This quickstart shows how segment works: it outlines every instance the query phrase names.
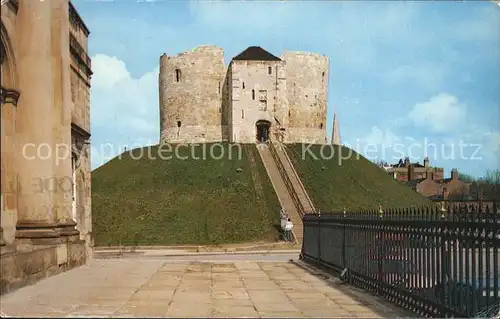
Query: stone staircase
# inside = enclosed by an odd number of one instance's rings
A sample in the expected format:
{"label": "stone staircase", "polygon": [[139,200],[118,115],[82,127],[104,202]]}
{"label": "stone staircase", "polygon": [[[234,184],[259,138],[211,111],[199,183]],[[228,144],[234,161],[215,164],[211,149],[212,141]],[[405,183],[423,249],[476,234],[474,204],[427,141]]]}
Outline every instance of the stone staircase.
{"label": "stone staircase", "polygon": [[296,193],[302,207],[302,214],[315,213],[315,208],[306,191],[286,151],[286,145],[279,143],[275,143],[276,152],[280,160],[294,190]]}
{"label": "stone staircase", "polygon": [[281,143],[275,142],[269,142],[266,144],[261,144],[257,146],[260,155],[274,189],[283,208],[287,210],[294,226],[293,231],[295,240],[301,245],[303,236],[303,231],[302,216],[306,213],[314,212],[314,208],[292,164]]}

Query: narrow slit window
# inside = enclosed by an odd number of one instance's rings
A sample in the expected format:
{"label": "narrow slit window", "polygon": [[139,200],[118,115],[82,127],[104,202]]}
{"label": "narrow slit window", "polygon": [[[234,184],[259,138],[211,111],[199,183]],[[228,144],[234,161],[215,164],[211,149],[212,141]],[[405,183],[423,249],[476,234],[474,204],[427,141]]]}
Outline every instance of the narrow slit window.
{"label": "narrow slit window", "polygon": [[180,82],[181,78],[181,71],[178,69],[176,69],[175,72],[175,78],[176,82]]}
{"label": "narrow slit window", "polygon": [[252,90],[252,100],[255,100],[255,90]]}
{"label": "narrow slit window", "polygon": [[268,69],[268,74],[271,75],[272,73],[272,67],[269,66]]}
{"label": "narrow slit window", "polygon": [[244,118],[244,110],[241,110],[241,116],[243,120]]}
{"label": "narrow slit window", "polygon": [[320,123],[320,129],[323,129],[323,123]]}
{"label": "narrow slit window", "polygon": [[242,88],[245,89],[245,84],[246,83],[242,82]]}
{"label": "narrow slit window", "polygon": [[219,81],[218,86],[218,91],[220,95],[221,92],[221,84]]}

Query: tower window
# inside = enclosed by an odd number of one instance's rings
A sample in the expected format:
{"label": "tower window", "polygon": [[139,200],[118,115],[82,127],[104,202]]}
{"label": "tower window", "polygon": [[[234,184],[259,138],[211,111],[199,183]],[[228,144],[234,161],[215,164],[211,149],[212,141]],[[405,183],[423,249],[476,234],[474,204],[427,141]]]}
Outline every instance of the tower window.
{"label": "tower window", "polygon": [[291,111],[288,111],[288,116],[291,117]]}
{"label": "tower window", "polygon": [[255,90],[252,90],[252,100],[255,100]]}
{"label": "tower window", "polygon": [[242,88],[245,89],[245,84],[246,83],[242,82]]}
{"label": "tower window", "polygon": [[218,91],[220,95],[221,92],[221,84],[219,81],[218,86]]}
{"label": "tower window", "polygon": [[181,125],[181,121],[177,121],[177,127],[179,127],[180,129]]}
{"label": "tower window", "polygon": [[268,69],[268,74],[272,74],[272,67],[269,66]]}
{"label": "tower window", "polygon": [[323,129],[323,123],[320,123],[320,129]]}
{"label": "tower window", "polygon": [[244,110],[241,110],[241,116],[243,120],[244,118]]}
{"label": "tower window", "polygon": [[181,71],[178,69],[176,69],[175,72],[175,76],[176,82],[180,82],[181,78]]}

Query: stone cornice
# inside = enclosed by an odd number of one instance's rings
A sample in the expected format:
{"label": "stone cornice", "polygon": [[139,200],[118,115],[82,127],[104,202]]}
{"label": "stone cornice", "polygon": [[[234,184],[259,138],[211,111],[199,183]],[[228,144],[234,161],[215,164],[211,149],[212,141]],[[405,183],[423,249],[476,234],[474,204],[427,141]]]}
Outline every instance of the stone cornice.
{"label": "stone cornice", "polygon": [[12,89],[4,88],[4,86],[0,87],[0,99],[1,105],[6,104],[11,104],[17,107],[17,103],[20,96],[20,92],[16,90]]}
{"label": "stone cornice", "polygon": [[78,68],[72,65],[71,66],[71,70],[77,75],[80,80],[82,80],[87,87],[88,88],[92,87],[91,86],[91,85],[83,76],[78,69]]}
{"label": "stone cornice", "polygon": [[70,22],[72,22],[78,25],[84,32],[87,38],[90,33],[89,29],[88,29],[83,20],[72,3],[73,2],[69,1],[69,16]]}
{"label": "stone cornice", "polygon": [[80,67],[83,67],[87,76],[89,77],[93,74],[91,70],[91,60],[83,48],[78,42],[74,35],[70,33],[70,50],[71,54],[75,57]]}
{"label": "stone cornice", "polygon": [[78,125],[74,123],[71,124],[71,130],[73,134],[74,132],[78,139],[79,138],[87,140],[90,138],[91,134],[84,129]]}

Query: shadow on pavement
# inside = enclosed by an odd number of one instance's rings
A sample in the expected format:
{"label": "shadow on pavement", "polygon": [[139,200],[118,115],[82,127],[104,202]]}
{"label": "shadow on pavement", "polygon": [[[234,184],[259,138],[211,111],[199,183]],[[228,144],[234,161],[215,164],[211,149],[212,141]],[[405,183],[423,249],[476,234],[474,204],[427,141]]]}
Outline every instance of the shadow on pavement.
{"label": "shadow on pavement", "polygon": [[343,282],[338,278],[329,273],[326,268],[311,265],[299,260],[290,260],[289,262],[306,271],[310,274],[315,276],[322,280],[334,289],[340,291],[347,296],[381,316],[388,318],[417,318],[416,314],[402,308],[389,302],[382,297],[376,296],[368,292]]}

